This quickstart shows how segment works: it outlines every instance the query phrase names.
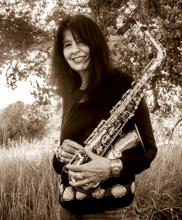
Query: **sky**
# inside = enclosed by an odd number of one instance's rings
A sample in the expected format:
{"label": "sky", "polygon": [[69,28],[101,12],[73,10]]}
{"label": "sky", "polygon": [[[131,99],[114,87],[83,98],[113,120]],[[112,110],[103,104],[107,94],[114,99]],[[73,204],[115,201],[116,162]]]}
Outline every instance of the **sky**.
{"label": "sky", "polygon": [[13,89],[7,87],[6,82],[5,74],[1,73],[0,76],[0,109],[4,108],[10,104],[14,103],[18,101],[22,101],[26,104],[30,104],[34,101],[34,97],[31,94],[31,88],[30,83],[31,82],[27,81],[18,82],[18,86],[15,90],[11,90]]}
{"label": "sky", "polygon": [[[26,81],[22,81],[17,83],[17,85],[18,87],[14,90],[7,88],[5,76],[5,74],[4,72],[0,72],[0,109],[4,108],[10,104],[14,103],[18,101],[22,101],[26,104],[31,104],[34,100],[34,98],[31,94],[30,95],[32,86],[31,88],[30,82]],[[52,10],[55,6],[57,1],[55,0],[47,0],[45,1],[41,1],[37,3],[37,7],[36,5],[33,12],[32,10],[32,13],[36,19],[36,14],[40,9],[40,4],[45,4],[45,2],[47,6],[43,11],[41,15],[40,21],[39,23],[43,24],[48,21],[46,21],[47,14],[50,14]],[[14,2],[15,4],[16,0],[8,0],[8,2],[13,4]],[[48,25],[47,26],[47,27],[51,27],[52,24],[54,26],[54,23],[52,23]],[[5,9],[0,9],[0,10],[4,10]],[[18,7],[17,10],[19,10]],[[26,7],[25,10],[26,12]]]}

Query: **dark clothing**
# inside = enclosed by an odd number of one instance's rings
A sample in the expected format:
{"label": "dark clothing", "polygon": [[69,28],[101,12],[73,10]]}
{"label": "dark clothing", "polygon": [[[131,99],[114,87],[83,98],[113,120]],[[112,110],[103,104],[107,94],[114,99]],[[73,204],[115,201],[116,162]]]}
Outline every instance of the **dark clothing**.
{"label": "dark clothing", "polygon": [[[131,87],[132,77],[115,70],[106,81],[102,89],[103,94],[98,100],[97,93],[94,99],[85,101],[81,103],[77,102],[75,103],[70,100],[71,105],[65,102],[63,107],[64,109],[61,136],[61,142],[65,139],[70,139],[77,142],[82,145],[85,140],[102,119],[107,119],[110,115],[110,111],[112,108],[119,100],[125,91]],[[154,139],[148,110],[143,98],[137,109],[133,118],[128,121],[124,128],[124,132],[128,132],[134,129],[134,124],[136,124],[143,144],[140,144],[136,147],[124,151],[121,158],[123,165],[122,171],[119,177],[111,178],[102,183],[102,187],[106,189],[116,184],[129,184],[135,179],[135,175],[150,167],[151,162],[155,157],[157,150]],[[65,208],[74,213],[91,213],[102,212],[106,210],[110,210],[121,207],[128,206],[133,201],[134,195],[130,192],[122,197],[118,198],[107,196],[99,199],[97,198],[88,197],[82,200],[74,200],[61,202],[61,205]],[[53,162],[54,167],[57,173],[61,173],[64,185],[67,186],[68,182],[67,176],[62,171],[63,164],[54,157]]]}
{"label": "dark clothing", "polygon": [[64,209],[65,208],[60,207],[60,219],[58,220],[139,220],[137,207],[136,201],[134,200],[129,206],[113,210],[109,211],[105,211],[100,213],[80,214],[76,214],[71,213]]}

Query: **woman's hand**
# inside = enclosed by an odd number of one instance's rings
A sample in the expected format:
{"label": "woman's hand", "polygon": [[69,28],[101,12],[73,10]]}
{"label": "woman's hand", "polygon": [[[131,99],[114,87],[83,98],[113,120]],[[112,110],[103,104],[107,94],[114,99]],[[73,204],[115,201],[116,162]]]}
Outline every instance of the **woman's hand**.
{"label": "woman's hand", "polygon": [[64,163],[64,162],[69,163],[73,157],[77,152],[79,150],[85,149],[83,148],[84,147],[75,142],[69,139],[65,139],[62,144],[61,147],[60,145],[56,152],[56,156],[60,159],[60,161]]}
{"label": "woman's hand", "polygon": [[106,158],[99,156],[88,150],[85,150],[87,155],[91,158],[91,159],[92,160],[87,163],[80,165],[66,165],[66,169],[67,167],[69,170],[69,175],[74,178],[77,181],[73,181],[73,180],[71,177],[70,184],[72,186],[84,189],[84,190],[88,190],[92,188],[102,181],[106,180],[110,175],[110,160],[107,158]]}

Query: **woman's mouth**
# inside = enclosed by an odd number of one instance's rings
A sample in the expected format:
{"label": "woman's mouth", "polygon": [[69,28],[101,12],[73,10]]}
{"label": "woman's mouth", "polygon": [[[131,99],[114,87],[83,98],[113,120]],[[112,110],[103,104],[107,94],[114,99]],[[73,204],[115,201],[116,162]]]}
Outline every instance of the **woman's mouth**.
{"label": "woman's mouth", "polygon": [[86,57],[84,56],[79,56],[81,57],[77,57],[73,58],[73,60],[75,63],[79,63],[82,62],[86,60]]}

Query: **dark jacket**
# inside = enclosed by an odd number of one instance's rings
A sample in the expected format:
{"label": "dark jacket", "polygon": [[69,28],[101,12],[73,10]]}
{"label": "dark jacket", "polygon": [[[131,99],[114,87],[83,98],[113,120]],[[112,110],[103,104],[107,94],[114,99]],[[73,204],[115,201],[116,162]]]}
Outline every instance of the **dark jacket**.
{"label": "dark jacket", "polygon": [[[119,100],[125,91],[129,89],[133,80],[130,76],[124,74],[117,70],[115,70],[111,76],[107,79],[103,88],[102,96],[98,100],[96,95],[94,99],[79,103],[70,102],[68,103],[64,102],[63,110],[64,109],[61,133],[61,144],[64,139],[70,139],[75,141],[82,145],[85,140],[102,119],[107,119],[110,115],[110,111],[112,108]],[[142,141],[137,147],[124,151],[121,158],[123,165],[122,172],[118,178],[108,178],[101,186],[106,189],[116,184],[122,184],[126,185],[131,183],[135,179],[135,175],[150,167],[151,162],[155,158],[157,150],[152,130],[148,109],[143,98],[137,109],[133,118],[129,120],[125,126],[123,131],[128,132],[134,129],[134,124],[136,124]],[[129,192],[124,196],[119,198],[115,198],[110,195],[99,199],[97,198],[88,197],[82,200],[62,201],[60,200],[63,207],[74,213],[100,212],[129,205],[132,201],[134,197],[133,193]],[[69,185],[66,174],[62,171],[63,165],[54,155],[53,165],[56,172],[62,174],[62,179],[65,186]]]}

